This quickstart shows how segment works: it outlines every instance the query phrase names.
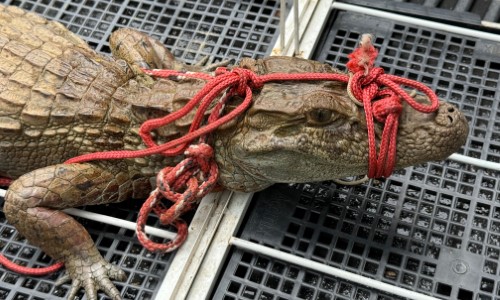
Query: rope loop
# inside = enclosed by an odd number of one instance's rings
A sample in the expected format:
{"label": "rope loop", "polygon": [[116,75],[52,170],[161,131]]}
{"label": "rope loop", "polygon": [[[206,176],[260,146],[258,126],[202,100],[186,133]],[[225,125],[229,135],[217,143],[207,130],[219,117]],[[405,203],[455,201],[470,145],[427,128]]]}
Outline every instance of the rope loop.
{"label": "rope loop", "polygon": [[177,234],[173,239],[166,243],[158,243],[151,240],[145,233],[145,229],[147,218],[152,211],[160,205],[161,195],[158,188],[152,192],[139,211],[139,215],[137,220],[136,233],[139,241],[148,251],[155,252],[170,252],[176,250],[184,242],[187,237],[188,229],[186,222],[181,219],[176,219],[171,222],[172,226],[177,229]]}
{"label": "rope loop", "polygon": [[[198,204],[199,200],[211,191],[217,183],[218,168],[213,156],[213,148],[204,142],[199,144],[189,146],[185,152],[186,158],[174,167],[167,167],[161,170],[157,176],[157,187],[143,205],[139,214],[136,231],[140,242],[150,251],[154,252],[163,251],[171,251],[180,246],[187,236],[187,224],[179,217],[186,212],[191,210]],[[159,215],[159,220],[162,225],[171,225],[178,229],[177,236],[171,241],[164,244],[153,243],[147,236],[144,231],[147,217],[152,211]],[[174,203],[168,208],[162,207],[160,202],[162,198],[172,201]]]}

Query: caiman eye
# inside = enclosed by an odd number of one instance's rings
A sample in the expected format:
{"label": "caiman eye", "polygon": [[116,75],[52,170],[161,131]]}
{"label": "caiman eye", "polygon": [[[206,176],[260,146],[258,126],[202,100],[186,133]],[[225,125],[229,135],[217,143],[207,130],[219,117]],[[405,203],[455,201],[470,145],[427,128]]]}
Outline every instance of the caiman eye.
{"label": "caiman eye", "polygon": [[327,109],[323,109],[319,108],[320,109],[314,109],[308,112],[307,116],[308,122],[312,125],[325,125],[333,121],[333,119],[334,115],[332,111]]}

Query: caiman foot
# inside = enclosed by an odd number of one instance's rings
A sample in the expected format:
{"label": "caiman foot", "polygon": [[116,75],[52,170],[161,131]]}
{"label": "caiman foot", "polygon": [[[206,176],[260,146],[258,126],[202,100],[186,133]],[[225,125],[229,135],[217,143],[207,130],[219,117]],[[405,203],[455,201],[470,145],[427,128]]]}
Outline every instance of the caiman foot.
{"label": "caiman foot", "polygon": [[194,65],[194,66],[203,68],[201,70],[205,72],[209,72],[214,71],[219,67],[226,67],[232,64],[234,64],[235,60],[233,59],[229,59],[214,63],[208,64],[209,60],[213,57],[207,56],[205,56]]}
{"label": "caiman foot", "polygon": [[67,300],[74,300],[80,288],[84,288],[88,300],[98,300],[97,292],[100,290],[107,294],[112,300],[121,300],[120,292],[113,283],[112,280],[121,281],[125,281],[127,277],[124,271],[123,271],[118,267],[106,261],[101,257],[90,260],[84,260],[81,258],[68,259],[65,264],[67,274],[57,280],[56,286],[72,281],[70,290]]}

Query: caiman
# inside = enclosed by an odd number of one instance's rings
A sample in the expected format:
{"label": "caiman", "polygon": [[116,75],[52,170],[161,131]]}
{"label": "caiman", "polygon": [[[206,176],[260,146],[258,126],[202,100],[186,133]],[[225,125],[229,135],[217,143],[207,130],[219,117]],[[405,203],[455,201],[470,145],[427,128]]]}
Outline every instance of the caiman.
{"label": "caiman", "polygon": [[[102,290],[114,300],[121,297],[112,280],[125,280],[125,273],[102,258],[84,227],[60,210],[72,207],[118,202],[131,198],[144,198],[152,189],[151,180],[160,169],[180,160],[157,155],[144,158],[61,164],[68,159],[83,154],[97,151],[144,148],[138,133],[139,125],[149,119],[163,116],[179,109],[204,85],[205,80],[188,78],[176,80],[153,78],[143,73],[143,67],[203,72],[201,67],[189,66],[175,60],[171,53],[158,41],[132,29],[119,29],[110,38],[112,57],[97,54],[82,40],[60,24],[14,7],[0,6],[0,176],[15,179],[8,189],[3,210],[8,220],[30,241],[56,260],[64,263],[72,286],[68,298],[73,299],[81,286],[85,289],[88,299],[97,299],[97,291]],[[254,94],[253,104],[242,116],[218,129],[211,136],[220,173],[217,183],[228,189],[242,191],[257,191],[279,182],[312,182],[365,174],[368,167],[368,146],[366,122],[363,109],[348,97],[345,83],[328,81],[284,82],[268,83]],[[397,139],[397,169],[433,160],[441,160],[458,150],[465,141],[468,131],[467,119],[452,105],[441,102],[436,113],[419,113],[406,104],[401,115]],[[270,57],[263,59],[244,59],[240,67],[251,68],[258,73],[341,72],[325,64],[304,59],[285,57]],[[162,143],[185,134],[191,121],[189,116],[155,132],[156,143]],[[375,123],[378,142],[383,124]],[[415,96],[418,101],[425,103],[427,97]]]}

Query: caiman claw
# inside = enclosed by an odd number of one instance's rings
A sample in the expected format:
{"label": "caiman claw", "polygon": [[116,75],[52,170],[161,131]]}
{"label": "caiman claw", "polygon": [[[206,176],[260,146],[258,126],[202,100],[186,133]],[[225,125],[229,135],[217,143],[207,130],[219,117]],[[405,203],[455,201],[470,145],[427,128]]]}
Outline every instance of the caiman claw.
{"label": "caiman claw", "polygon": [[113,283],[112,280],[125,281],[127,277],[124,271],[118,267],[105,261],[102,257],[99,261],[90,263],[79,259],[75,259],[71,260],[66,263],[67,273],[57,280],[56,286],[72,281],[70,290],[67,300],[74,300],[80,288],[84,288],[88,300],[98,300],[97,292],[100,290],[107,294],[112,300],[121,300],[120,292]]}

